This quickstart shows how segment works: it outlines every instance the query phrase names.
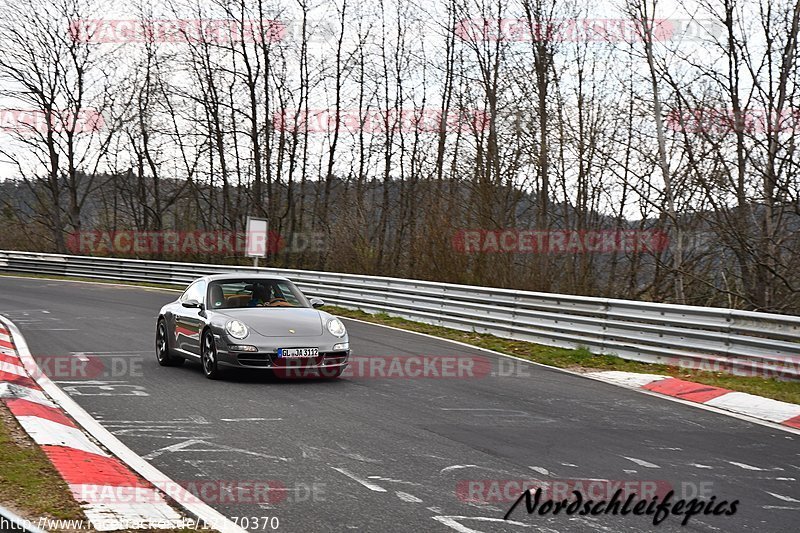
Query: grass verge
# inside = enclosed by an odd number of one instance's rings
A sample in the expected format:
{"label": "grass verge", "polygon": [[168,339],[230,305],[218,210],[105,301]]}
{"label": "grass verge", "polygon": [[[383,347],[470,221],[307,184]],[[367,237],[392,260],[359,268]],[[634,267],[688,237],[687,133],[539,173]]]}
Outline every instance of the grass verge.
{"label": "grass verge", "polygon": [[493,335],[468,332],[412,321],[382,313],[374,314],[326,305],[326,310],[339,316],[353,318],[445,338],[552,366],[576,371],[609,370],[667,375],[685,380],[752,394],[792,403],[800,404],[800,381],[785,381],[755,377],[735,376],[727,373],[702,371],[658,364],[651,364],[627,360],[613,355],[595,355],[585,349],[566,349],[546,346],[523,341],[504,339]]}

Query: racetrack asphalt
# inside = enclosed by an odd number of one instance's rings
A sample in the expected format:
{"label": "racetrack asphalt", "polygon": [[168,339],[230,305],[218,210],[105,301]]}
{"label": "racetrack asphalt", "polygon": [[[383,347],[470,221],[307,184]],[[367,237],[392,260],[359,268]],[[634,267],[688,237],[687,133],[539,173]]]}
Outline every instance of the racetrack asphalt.
{"label": "racetrack asphalt", "polygon": [[[429,356],[461,356],[488,363],[492,373],[444,378],[353,376],[332,380],[282,380],[258,371],[229,371],[223,381],[207,381],[196,362],[177,368],[158,367],[153,350],[156,313],[178,293],[152,289],[40,279],[0,277],[0,313],[14,321],[24,334],[32,352],[52,379],[130,448],[179,482],[205,488],[208,503],[230,517],[250,517],[250,530],[270,531],[268,517],[277,517],[285,532],[348,531],[596,531],[619,532],[650,531],[768,532],[795,531],[800,517],[800,436],[544,367],[521,363],[443,341],[345,319],[354,356],[382,357]],[[628,487],[672,487],[679,497],[740,501],[735,516],[696,515],[683,527],[679,516],[671,516],[655,527],[650,516],[528,515],[521,504],[511,516],[515,523],[501,521],[520,491],[511,491],[520,480],[549,480],[570,488],[622,482]],[[72,360],[101,362],[101,374],[86,377],[76,374]],[[277,490],[253,503],[250,483],[268,483]]]}

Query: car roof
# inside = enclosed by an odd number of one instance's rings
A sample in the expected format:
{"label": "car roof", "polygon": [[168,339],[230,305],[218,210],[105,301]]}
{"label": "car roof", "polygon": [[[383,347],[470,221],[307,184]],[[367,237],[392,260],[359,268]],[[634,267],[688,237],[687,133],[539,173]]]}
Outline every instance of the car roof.
{"label": "car roof", "polygon": [[256,273],[225,273],[223,274],[219,274],[209,275],[204,277],[207,281],[242,280],[258,279],[262,280],[266,279],[270,280],[287,281],[291,281],[288,278],[271,274],[263,273],[262,274]]}

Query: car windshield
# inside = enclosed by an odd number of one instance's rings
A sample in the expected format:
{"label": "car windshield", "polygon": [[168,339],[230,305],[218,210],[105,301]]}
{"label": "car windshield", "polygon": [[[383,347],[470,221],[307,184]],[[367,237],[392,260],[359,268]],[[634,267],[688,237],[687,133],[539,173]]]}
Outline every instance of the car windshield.
{"label": "car windshield", "polygon": [[225,309],[259,307],[280,308],[286,307],[299,308],[311,307],[308,301],[296,287],[290,281],[274,279],[233,279],[229,280],[219,280],[210,282],[208,289],[208,308],[213,309]]}

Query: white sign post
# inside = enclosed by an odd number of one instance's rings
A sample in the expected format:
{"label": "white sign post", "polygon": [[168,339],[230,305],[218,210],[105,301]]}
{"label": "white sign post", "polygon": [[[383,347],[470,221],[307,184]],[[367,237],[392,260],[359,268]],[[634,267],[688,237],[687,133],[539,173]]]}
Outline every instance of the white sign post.
{"label": "white sign post", "polygon": [[253,257],[254,263],[254,267],[258,267],[258,257],[266,257],[268,245],[268,219],[253,217],[248,216],[247,220],[246,235],[246,256]]}

